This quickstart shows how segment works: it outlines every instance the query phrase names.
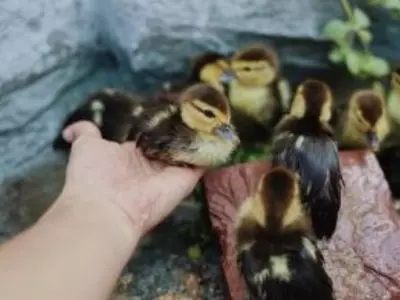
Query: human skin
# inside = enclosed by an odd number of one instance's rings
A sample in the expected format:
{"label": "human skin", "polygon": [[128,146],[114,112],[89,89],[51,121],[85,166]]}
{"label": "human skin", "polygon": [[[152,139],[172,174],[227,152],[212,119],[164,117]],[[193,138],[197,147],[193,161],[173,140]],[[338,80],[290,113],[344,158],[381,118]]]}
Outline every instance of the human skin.
{"label": "human skin", "polygon": [[108,298],[122,270],[134,251],[140,238],[170,213],[184,197],[190,193],[204,170],[164,166],[146,159],[136,147],[134,143],[119,144],[102,139],[99,130],[89,122],[78,122],[67,128],[63,133],[64,138],[73,143],[67,168],[65,185],[61,193],[49,210],[31,227],[4,244],[0,246],[0,298],[10,300],[65,300],[100,300]]}

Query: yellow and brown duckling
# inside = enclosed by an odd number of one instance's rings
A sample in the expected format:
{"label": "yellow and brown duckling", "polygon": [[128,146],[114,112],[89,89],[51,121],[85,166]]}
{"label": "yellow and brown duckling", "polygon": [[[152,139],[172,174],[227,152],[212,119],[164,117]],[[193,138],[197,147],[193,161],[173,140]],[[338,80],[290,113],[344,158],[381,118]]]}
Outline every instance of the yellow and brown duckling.
{"label": "yellow and brown duckling", "polygon": [[193,82],[199,82],[208,83],[222,92],[225,90],[222,83],[226,81],[225,77],[229,68],[229,62],[226,56],[216,52],[207,52],[194,58],[192,62],[190,81]]}
{"label": "yellow and brown duckling", "polygon": [[287,83],[280,76],[278,55],[274,49],[263,45],[254,45],[238,51],[231,59],[230,68],[226,77],[232,76],[230,80],[226,85],[227,92],[233,112],[234,122],[241,138],[242,142],[251,144],[261,142],[265,142],[270,136],[273,128],[279,120],[286,109],[290,98],[290,89]]}
{"label": "yellow and brown duckling", "polygon": [[385,138],[382,144],[383,149],[394,147],[400,147],[400,67],[392,73],[391,84],[392,88],[388,96],[387,105],[387,117],[389,124],[389,133]]}
{"label": "yellow and brown duckling", "polygon": [[[82,105],[69,114],[63,124],[62,129],[75,122],[84,120],[93,122],[100,130],[104,139],[112,141],[121,142],[125,141],[131,128],[132,111],[136,104],[137,103],[143,101],[139,96],[120,90],[109,88],[104,89],[93,93],[88,96]],[[70,144],[65,141],[60,133],[55,140],[52,147],[57,150],[69,150]]]}
{"label": "yellow and brown duckling", "polygon": [[247,287],[248,300],[265,300],[269,299],[280,300],[290,299],[295,300],[316,299],[333,300],[334,296],[331,279],[324,270],[324,259],[318,248],[312,233],[311,221],[307,212],[303,205],[302,193],[298,176],[289,169],[282,167],[275,167],[262,176],[255,193],[245,200],[238,211],[235,224],[237,257],[238,265]]}
{"label": "yellow and brown duckling", "polygon": [[167,83],[164,85],[164,89],[171,92],[180,92],[187,87],[196,83],[206,83],[211,85],[223,93],[224,89],[223,82],[229,79],[224,78],[227,76],[227,71],[229,68],[229,63],[228,58],[224,55],[214,51],[208,51],[192,58],[190,64],[190,71],[188,79],[180,83]]}
{"label": "yellow and brown duckling", "polygon": [[[376,155],[383,172],[389,184],[392,195],[395,200],[400,198],[400,67],[392,73],[392,88],[388,96],[387,109],[387,116],[389,124],[389,132],[383,141],[381,148]],[[400,210],[400,201],[396,200],[396,207],[399,212]]]}
{"label": "yellow and brown duckling", "polygon": [[309,79],[300,84],[296,92],[289,114],[285,116],[275,128],[272,150],[272,165],[287,167],[300,175],[300,184],[303,203],[310,215],[315,236],[319,239],[325,238],[329,239],[335,231],[341,202],[341,192],[343,183],[340,168],[338,148],[333,136],[333,131],[328,123],[331,117],[333,100],[332,93],[328,85],[320,81]]}
{"label": "yellow and brown duckling", "polygon": [[336,130],[335,134],[339,144],[340,149],[347,150],[355,150],[370,149],[378,152],[382,142],[386,137],[389,132],[389,125],[387,115],[385,102],[381,94],[372,90],[366,90],[358,90],[352,94],[346,109],[339,117],[337,123],[335,124]]}
{"label": "yellow and brown duckling", "polygon": [[130,116],[129,133],[125,140],[134,140],[136,144],[148,158],[163,161],[171,165],[210,167],[224,163],[229,159],[231,154],[240,143],[234,127],[231,123],[230,109],[226,97],[212,86],[205,84],[196,84],[183,91],[175,101],[164,100],[157,103],[150,101],[145,101],[132,107],[129,112]]}

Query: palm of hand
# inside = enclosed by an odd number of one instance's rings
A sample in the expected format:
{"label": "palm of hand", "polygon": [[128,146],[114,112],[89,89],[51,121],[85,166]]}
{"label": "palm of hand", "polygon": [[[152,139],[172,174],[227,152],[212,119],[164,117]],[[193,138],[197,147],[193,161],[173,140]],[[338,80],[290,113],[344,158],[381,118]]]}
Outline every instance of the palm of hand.
{"label": "palm of hand", "polygon": [[[101,139],[98,130],[91,124],[83,124],[79,122],[66,129],[72,131],[78,128],[84,132],[92,131],[90,135],[70,133],[73,143],[67,172],[66,185],[77,193],[95,201],[112,201],[122,208],[134,222],[139,224],[144,232],[150,229],[175,208],[182,199],[189,194],[202,174],[202,170],[193,170],[168,166],[164,166],[159,163],[147,160],[133,142],[119,144]],[[83,126],[88,127],[83,130]]]}

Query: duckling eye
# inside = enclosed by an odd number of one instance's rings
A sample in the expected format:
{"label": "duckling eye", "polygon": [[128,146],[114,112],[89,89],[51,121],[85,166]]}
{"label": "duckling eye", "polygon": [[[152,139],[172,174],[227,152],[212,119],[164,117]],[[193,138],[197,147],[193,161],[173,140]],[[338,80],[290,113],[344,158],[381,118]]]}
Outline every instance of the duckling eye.
{"label": "duckling eye", "polygon": [[214,118],[216,117],[214,113],[215,112],[213,112],[210,110],[207,109],[203,111],[204,115],[208,118]]}
{"label": "duckling eye", "polygon": [[245,67],[243,67],[243,71],[247,71],[245,72],[251,71],[251,68],[247,66]]}

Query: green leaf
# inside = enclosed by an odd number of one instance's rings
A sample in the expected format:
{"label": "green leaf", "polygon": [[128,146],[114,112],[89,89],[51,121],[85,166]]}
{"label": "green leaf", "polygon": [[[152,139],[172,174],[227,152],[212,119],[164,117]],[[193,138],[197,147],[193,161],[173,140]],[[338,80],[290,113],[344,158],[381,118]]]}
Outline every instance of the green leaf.
{"label": "green leaf", "polygon": [[349,32],[351,28],[350,29],[349,25],[342,21],[338,20],[333,20],[329,22],[328,22],[324,28],[324,35],[329,38],[333,40],[338,42],[346,38],[346,36]]}
{"label": "green leaf", "polygon": [[370,44],[372,40],[372,35],[369,31],[365,30],[362,30],[358,32],[358,34],[361,40],[364,44]]}
{"label": "green leaf", "polygon": [[346,64],[351,74],[356,75],[358,75],[360,72],[360,57],[358,52],[351,50],[346,53]]}
{"label": "green leaf", "polygon": [[198,261],[202,256],[202,252],[199,245],[198,246],[197,244],[190,247],[189,247],[188,251],[188,255],[190,259],[194,261]]}
{"label": "green leaf", "polygon": [[338,63],[343,62],[344,58],[344,56],[343,52],[340,48],[336,47],[331,51],[330,52],[328,56],[329,60],[334,63]]}
{"label": "green leaf", "polygon": [[370,55],[366,61],[364,65],[363,63],[363,69],[371,75],[375,77],[382,77],[386,75],[390,72],[390,67],[389,65],[384,59]]}
{"label": "green leaf", "polygon": [[369,27],[371,23],[370,22],[369,18],[361,9],[357,8],[356,7],[353,11],[353,18],[352,20],[355,28],[358,29],[363,29]]}

